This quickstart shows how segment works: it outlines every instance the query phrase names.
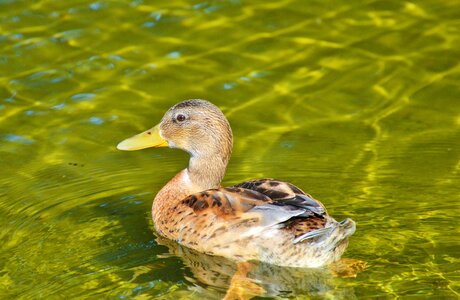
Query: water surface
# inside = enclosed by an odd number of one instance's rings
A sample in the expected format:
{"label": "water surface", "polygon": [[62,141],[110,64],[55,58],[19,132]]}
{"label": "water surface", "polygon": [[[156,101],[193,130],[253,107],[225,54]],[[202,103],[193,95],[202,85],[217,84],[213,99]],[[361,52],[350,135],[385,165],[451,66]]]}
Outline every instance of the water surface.
{"label": "water surface", "polygon": [[[0,0],[0,293],[1,299],[68,298],[175,298],[218,299],[224,295],[230,274],[235,270],[231,262],[203,256],[157,241],[150,219],[150,205],[155,194],[167,180],[186,165],[187,155],[179,150],[157,149],[126,153],[115,150],[116,143],[157,123],[170,105],[187,98],[205,98],[220,106],[231,122],[235,138],[234,154],[223,184],[230,185],[249,178],[272,177],[288,180],[320,199],[336,219],[351,217],[359,226],[344,257],[368,261],[369,269],[354,278],[335,277],[318,269],[295,272],[261,265],[259,269],[266,292],[262,297],[302,297],[347,299],[375,297],[389,298],[408,297],[457,299],[460,295],[460,202],[460,5],[455,1],[281,1],[277,2],[255,1],[172,1],[161,4],[151,1],[26,1]],[[214,270],[219,278],[214,281],[199,272],[203,269]]]}

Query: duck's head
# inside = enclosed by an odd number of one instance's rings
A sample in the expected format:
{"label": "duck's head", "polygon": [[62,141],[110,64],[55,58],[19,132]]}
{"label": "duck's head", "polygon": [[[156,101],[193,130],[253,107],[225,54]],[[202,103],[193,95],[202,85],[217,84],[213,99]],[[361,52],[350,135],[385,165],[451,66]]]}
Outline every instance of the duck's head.
{"label": "duck's head", "polygon": [[232,145],[232,132],[229,123],[219,108],[207,101],[194,99],[184,101],[177,104],[170,108],[165,114],[159,124],[150,129],[121,142],[116,146],[120,150],[137,150],[152,147],[167,147],[183,149],[189,153],[193,157],[197,157],[205,158],[218,156],[227,161],[231,153]]}

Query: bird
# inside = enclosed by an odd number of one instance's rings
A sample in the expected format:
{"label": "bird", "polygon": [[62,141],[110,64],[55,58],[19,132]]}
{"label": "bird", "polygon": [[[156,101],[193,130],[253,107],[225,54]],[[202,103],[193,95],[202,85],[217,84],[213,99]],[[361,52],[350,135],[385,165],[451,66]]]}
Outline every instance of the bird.
{"label": "bird", "polygon": [[215,256],[220,256],[239,262],[258,261],[284,267],[318,268],[338,261],[348,246],[348,238],[356,231],[356,224],[350,217],[338,222],[328,214],[323,204],[291,183],[271,178],[251,179],[229,187],[220,186],[232,152],[233,136],[229,122],[221,110],[209,101],[198,99],[189,99],[176,104],[167,110],[159,124],[147,130],[122,141],[116,146],[120,150],[132,151],[148,148],[168,147],[181,149],[189,153],[190,157],[188,165],[163,186],[155,196],[152,207],[152,216],[155,229],[159,235],[199,252]]}

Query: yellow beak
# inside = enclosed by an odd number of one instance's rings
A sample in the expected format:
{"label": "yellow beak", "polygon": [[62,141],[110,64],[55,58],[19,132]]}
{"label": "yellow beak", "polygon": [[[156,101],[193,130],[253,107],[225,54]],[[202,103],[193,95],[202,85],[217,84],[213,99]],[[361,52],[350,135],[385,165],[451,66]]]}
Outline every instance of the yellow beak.
{"label": "yellow beak", "polygon": [[120,142],[117,146],[117,149],[121,150],[125,150],[129,151],[138,150],[151,147],[168,147],[168,142],[160,136],[159,129],[159,125],[156,126],[148,130]]}

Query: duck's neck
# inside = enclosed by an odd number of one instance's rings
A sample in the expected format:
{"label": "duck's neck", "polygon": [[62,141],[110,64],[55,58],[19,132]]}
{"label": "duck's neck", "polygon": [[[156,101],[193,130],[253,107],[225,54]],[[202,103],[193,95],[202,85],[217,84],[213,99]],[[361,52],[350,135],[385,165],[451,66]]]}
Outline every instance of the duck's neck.
{"label": "duck's neck", "polygon": [[159,199],[162,201],[173,201],[177,199],[181,200],[186,196],[209,189],[219,188],[222,180],[224,176],[229,157],[229,155],[224,156],[216,152],[214,155],[201,156],[197,155],[192,155],[189,161],[188,167],[180,172],[165,185],[156,196],[155,200]]}
{"label": "duck's neck", "polygon": [[223,156],[222,153],[217,153],[205,156],[191,156],[188,167],[186,170],[192,183],[197,186],[202,190],[217,188],[219,188],[222,180],[224,176],[229,158],[228,155]]}
{"label": "duck's neck", "polygon": [[215,153],[212,155],[201,156],[197,155],[192,155],[189,162],[189,166],[177,174],[159,191],[154,200],[152,211],[154,222],[157,223],[167,208],[175,206],[177,202],[183,199],[189,195],[209,189],[219,188],[225,172],[230,155],[230,153]]}

